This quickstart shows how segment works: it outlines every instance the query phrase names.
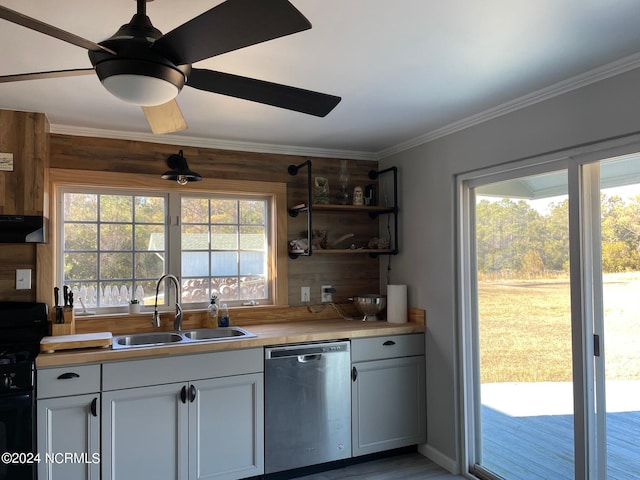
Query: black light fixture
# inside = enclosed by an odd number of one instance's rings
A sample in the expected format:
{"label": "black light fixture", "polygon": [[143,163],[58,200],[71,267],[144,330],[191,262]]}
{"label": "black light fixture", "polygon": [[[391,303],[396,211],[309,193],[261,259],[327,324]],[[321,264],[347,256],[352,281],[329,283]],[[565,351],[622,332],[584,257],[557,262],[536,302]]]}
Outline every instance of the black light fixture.
{"label": "black light fixture", "polygon": [[171,169],[163,174],[160,178],[167,180],[174,180],[181,185],[185,185],[189,182],[198,181],[202,180],[202,176],[195,172],[189,169],[186,159],[183,155],[183,151],[181,149],[178,154],[173,154],[168,157],[167,162],[168,167]]}

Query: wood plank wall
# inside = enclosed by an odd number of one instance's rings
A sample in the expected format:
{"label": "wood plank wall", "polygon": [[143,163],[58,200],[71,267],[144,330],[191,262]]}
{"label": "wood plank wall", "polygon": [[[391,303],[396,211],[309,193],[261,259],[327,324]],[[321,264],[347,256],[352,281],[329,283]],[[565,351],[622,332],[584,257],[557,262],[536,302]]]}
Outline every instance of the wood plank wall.
{"label": "wood plank wall", "polygon": [[[0,110],[0,153],[13,153],[13,171],[0,171],[0,214],[41,215],[48,213],[48,176],[49,148],[49,124],[45,115],[40,113],[21,112]],[[36,301],[36,252],[37,246],[33,244],[0,244],[0,301]],[[32,288],[28,290],[15,290],[15,271],[19,268],[32,269]]]}
{"label": "wood plank wall", "polygon": [[[231,151],[193,147],[186,147],[134,141],[51,134],[50,138],[51,146],[50,167],[55,168],[124,172],[160,175],[167,170],[166,158],[182,149],[191,169],[208,178],[283,182],[287,184],[288,204],[292,205],[306,201],[306,167],[295,176],[288,175],[287,168],[290,164],[299,164],[309,159],[313,165],[313,176],[326,176],[334,193],[340,164],[338,159],[324,158],[310,158],[288,155]],[[320,303],[320,286],[331,283],[336,289],[335,301],[344,302],[352,295],[379,292],[379,259],[374,259],[365,254],[351,255],[340,254],[336,255],[321,255],[288,260],[289,305],[300,305],[300,286],[311,286],[311,303]],[[370,218],[365,214],[353,214],[340,215],[316,212],[314,216],[314,229],[327,229],[330,242],[348,232],[356,235],[349,241],[364,246],[372,236],[378,236],[379,222]],[[367,176],[369,170],[377,169],[377,162],[348,160],[352,186],[373,183]],[[295,218],[288,217],[288,239],[301,238],[306,230],[306,215],[302,214]]]}

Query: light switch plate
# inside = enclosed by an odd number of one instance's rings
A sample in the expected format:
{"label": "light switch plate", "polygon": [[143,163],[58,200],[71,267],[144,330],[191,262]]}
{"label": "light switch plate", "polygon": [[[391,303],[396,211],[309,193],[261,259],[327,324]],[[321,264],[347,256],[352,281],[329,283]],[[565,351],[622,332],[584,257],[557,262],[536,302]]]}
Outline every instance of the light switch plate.
{"label": "light switch plate", "polygon": [[31,283],[31,269],[16,269],[16,290],[28,290],[32,288]]}

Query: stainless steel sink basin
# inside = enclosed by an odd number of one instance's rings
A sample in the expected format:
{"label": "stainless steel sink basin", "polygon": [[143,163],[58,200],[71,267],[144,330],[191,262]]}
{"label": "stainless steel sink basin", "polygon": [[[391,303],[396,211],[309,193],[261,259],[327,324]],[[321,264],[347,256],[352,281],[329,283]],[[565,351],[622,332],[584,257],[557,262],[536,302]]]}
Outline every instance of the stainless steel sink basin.
{"label": "stainless steel sink basin", "polygon": [[115,337],[113,344],[113,349],[122,348],[140,347],[147,346],[169,344],[183,341],[183,337],[179,334],[174,332],[155,332],[151,333],[143,333],[119,336]]}
{"label": "stainless steel sink basin", "polygon": [[156,346],[180,343],[189,343],[213,341],[221,341],[245,338],[253,338],[257,336],[239,327],[227,327],[225,328],[205,328],[197,329],[181,332],[157,332],[123,335],[114,337],[112,348],[117,349]]}
{"label": "stainless steel sink basin", "polygon": [[257,336],[249,332],[238,327],[226,327],[224,328],[205,328],[186,331],[182,333],[185,338],[192,341],[215,340],[220,340],[236,338],[249,338]]}

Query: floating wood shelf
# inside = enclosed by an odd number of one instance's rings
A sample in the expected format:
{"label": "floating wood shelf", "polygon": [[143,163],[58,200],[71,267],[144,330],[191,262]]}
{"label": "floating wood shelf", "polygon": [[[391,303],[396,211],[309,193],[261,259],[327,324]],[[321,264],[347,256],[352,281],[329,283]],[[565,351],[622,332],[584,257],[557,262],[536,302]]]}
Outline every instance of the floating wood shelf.
{"label": "floating wood shelf", "polygon": [[[394,207],[372,206],[345,205],[333,204],[313,204],[311,208],[315,211],[340,212],[346,213],[348,212],[361,213],[363,212],[375,215],[380,214],[394,213]],[[289,211],[292,216],[294,216],[299,212],[306,212],[308,209],[307,204],[302,203],[291,207],[290,206]]]}

